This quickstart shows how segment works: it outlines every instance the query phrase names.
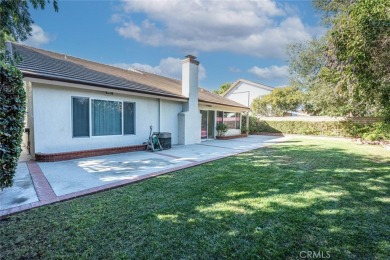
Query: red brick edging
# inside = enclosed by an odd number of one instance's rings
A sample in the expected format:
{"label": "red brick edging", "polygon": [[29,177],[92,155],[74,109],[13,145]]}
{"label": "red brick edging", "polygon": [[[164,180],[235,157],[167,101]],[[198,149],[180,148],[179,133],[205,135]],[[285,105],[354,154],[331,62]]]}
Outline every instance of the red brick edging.
{"label": "red brick edging", "polygon": [[177,159],[183,159],[184,161],[197,162],[197,161],[190,159],[184,159],[181,157],[179,157],[175,156],[162,153],[158,152],[155,152],[155,154],[156,154],[172,158]]}
{"label": "red brick edging", "polygon": [[284,136],[284,135],[283,133],[271,132],[257,132],[255,133],[250,133],[253,135],[261,135],[276,136]]}
{"label": "red brick edging", "polygon": [[36,192],[39,201],[56,201],[57,197],[52,188],[47,180],[38,164],[34,161],[30,161],[26,163]]}
{"label": "red brick edging", "polygon": [[36,161],[43,162],[51,162],[67,160],[98,156],[105,155],[113,154],[130,152],[137,151],[142,151],[146,150],[146,145],[137,145],[133,146],[129,146],[109,148],[86,150],[70,152],[54,153],[49,154],[41,153],[36,153],[35,156]]}
{"label": "red brick edging", "polygon": [[248,137],[248,135],[246,134],[240,134],[240,135],[224,136],[216,136],[216,139],[219,140],[227,140],[239,138]]}
{"label": "red brick edging", "polygon": [[220,148],[222,148],[232,150],[238,151],[236,150],[243,150],[239,148],[232,148],[223,146],[213,145],[202,143],[199,144],[196,145],[200,145],[213,147]]}

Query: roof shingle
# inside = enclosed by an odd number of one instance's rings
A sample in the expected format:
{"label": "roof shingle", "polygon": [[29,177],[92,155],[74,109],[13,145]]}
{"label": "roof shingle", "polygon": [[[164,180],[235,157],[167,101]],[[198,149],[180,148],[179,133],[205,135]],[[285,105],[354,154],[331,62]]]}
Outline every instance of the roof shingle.
{"label": "roof shingle", "polygon": [[[18,44],[12,43],[13,52],[20,56],[22,60],[17,66],[23,73],[27,77],[55,80],[107,88],[155,95],[160,96],[169,97],[187,100],[181,93],[181,81],[158,75],[142,71],[127,70],[78,58]],[[199,91],[199,101],[203,102],[243,108],[248,109],[245,106],[200,88]]]}

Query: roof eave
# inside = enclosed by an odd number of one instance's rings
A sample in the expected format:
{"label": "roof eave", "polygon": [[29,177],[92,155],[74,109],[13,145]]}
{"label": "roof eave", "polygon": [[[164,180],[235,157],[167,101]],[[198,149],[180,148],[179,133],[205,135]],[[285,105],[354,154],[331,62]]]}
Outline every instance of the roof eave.
{"label": "roof eave", "polygon": [[110,86],[102,84],[94,83],[89,82],[80,80],[75,80],[67,78],[62,77],[54,76],[39,74],[34,73],[29,71],[21,70],[25,78],[34,78],[38,79],[47,80],[58,81],[68,83],[77,84],[96,87],[105,88],[114,90],[118,90],[133,93],[137,93],[155,96],[162,97],[173,98],[182,100],[187,102],[188,98],[174,95],[170,95],[159,93],[152,93],[147,91],[135,90],[128,89]]}

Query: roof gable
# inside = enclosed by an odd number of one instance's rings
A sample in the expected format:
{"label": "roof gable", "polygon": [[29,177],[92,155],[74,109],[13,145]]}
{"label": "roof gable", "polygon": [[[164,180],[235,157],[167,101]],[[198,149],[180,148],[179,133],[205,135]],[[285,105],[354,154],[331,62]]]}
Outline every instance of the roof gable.
{"label": "roof gable", "polygon": [[258,83],[243,79],[238,79],[237,81],[233,83],[229,89],[225,91],[222,95],[224,97],[229,93],[240,83],[245,83],[252,86],[263,89],[271,91],[275,88]]}

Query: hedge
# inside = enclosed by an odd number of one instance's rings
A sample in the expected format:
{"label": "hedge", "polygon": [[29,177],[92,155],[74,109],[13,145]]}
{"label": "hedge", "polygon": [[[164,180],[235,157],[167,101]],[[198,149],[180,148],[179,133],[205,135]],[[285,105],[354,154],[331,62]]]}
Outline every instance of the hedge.
{"label": "hedge", "polygon": [[[349,121],[316,122],[296,121],[264,121],[254,117],[250,117],[249,134],[265,132],[272,133],[299,134],[304,135],[313,135],[328,136],[343,137],[360,138],[371,141],[390,141],[390,123],[380,122],[366,124]],[[243,117],[243,125],[245,126],[247,118]]]}
{"label": "hedge", "polygon": [[25,105],[26,95],[23,85],[22,74],[13,64],[2,60],[0,63],[0,189],[12,186],[14,176],[21,150],[21,145],[24,126]]}

